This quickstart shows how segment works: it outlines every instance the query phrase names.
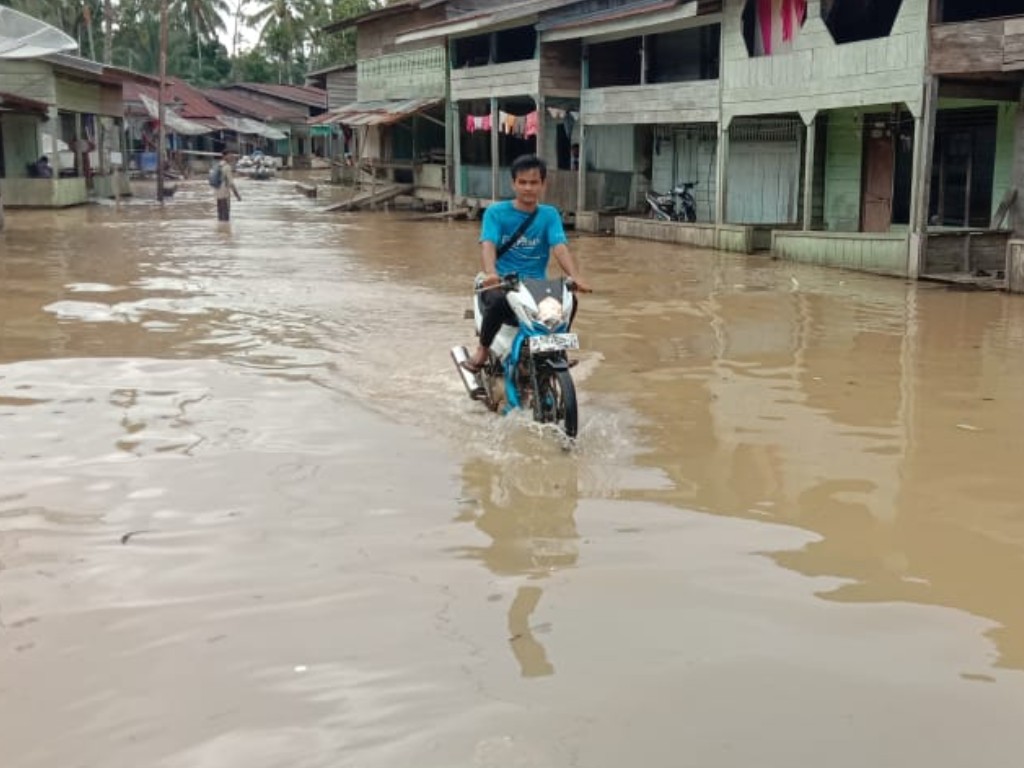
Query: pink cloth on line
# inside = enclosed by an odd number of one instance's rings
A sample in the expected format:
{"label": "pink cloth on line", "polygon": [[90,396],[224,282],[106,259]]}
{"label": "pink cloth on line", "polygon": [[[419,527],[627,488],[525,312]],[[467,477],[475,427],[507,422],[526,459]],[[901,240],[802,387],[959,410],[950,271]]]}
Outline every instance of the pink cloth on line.
{"label": "pink cloth on line", "polygon": [[525,137],[529,138],[537,135],[539,131],[539,118],[537,110],[527,114],[526,119]]}
{"label": "pink cloth on line", "polygon": [[796,29],[802,25],[806,18],[806,9],[807,5],[806,0],[782,0],[782,39],[785,41],[790,41],[794,39]]}
{"label": "pink cloth on line", "polygon": [[760,28],[763,50],[764,55],[770,55],[772,51],[772,9],[773,4],[772,0],[757,0],[757,15]]}

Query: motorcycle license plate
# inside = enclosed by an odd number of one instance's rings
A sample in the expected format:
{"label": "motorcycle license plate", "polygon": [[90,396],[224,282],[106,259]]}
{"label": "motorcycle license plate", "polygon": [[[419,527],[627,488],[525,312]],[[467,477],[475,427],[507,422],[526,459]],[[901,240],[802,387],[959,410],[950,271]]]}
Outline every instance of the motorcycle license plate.
{"label": "motorcycle license plate", "polygon": [[530,351],[533,353],[556,352],[560,351],[579,350],[579,343],[577,334],[573,333],[558,333],[549,335],[537,336],[533,336],[529,338]]}

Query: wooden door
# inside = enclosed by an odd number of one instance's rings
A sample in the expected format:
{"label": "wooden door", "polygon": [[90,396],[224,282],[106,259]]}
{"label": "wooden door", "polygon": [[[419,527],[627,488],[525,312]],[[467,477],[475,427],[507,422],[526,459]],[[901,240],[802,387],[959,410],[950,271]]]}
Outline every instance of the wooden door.
{"label": "wooden door", "polygon": [[886,132],[880,135],[869,135],[865,141],[864,177],[862,203],[862,232],[888,232],[892,221],[893,188],[894,180],[894,144],[891,136]]}

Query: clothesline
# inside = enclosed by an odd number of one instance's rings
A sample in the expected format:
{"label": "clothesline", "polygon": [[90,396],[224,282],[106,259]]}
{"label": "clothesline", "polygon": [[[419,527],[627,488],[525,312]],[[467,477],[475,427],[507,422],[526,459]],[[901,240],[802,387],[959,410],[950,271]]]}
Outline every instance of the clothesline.
{"label": "clothesline", "polygon": [[[524,138],[530,138],[536,135],[539,129],[539,113],[535,111],[522,115],[516,115],[499,110],[497,118],[497,130],[503,134]],[[489,132],[495,128],[493,115],[487,114],[478,116],[467,115],[465,125],[466,133]],[[553,119],[561,120],[566,127],[567,134],[571,135],[572,127],[578,118],[578,112],[554,107],[548,107],[547,112]]]}
{"label": "clothesline", "polygon": [[488,132],[496,128],[501,133],[522,138],[533,138],[539,131],[539,116],[537,111],[533,111],[523,116],[519,116],[499,110],[496,127],[492,115],[474,116],[469,114],[466,119],[466,133],[473,133],[483,131]]}

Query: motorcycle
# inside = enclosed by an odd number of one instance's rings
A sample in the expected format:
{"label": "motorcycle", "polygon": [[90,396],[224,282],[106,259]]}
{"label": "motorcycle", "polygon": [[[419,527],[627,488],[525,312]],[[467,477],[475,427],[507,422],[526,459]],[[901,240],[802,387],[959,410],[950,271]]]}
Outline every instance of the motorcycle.
{"label": "motorcycle", "polygon": [[[685,182],[675,186],[668,195],[652,191],[647,192],[645,196],[649,207],[651,218],[667,221],[687,222],[691,223],[696,222],[696,202],[692,192],[698,182]],[[677,206],[677,197],[679,201]]]}
{"label": "motorcycle", "polygon": [[529,409],[536,423],[557,425],[568,438],[575,438],[578,430],[578,413],[575,387],[570,371],[575,362],[569,360],[567,352],[579,349],[578,335],[569,331],[575,300],[575,283],[563,277],[555,280],[521,279],[514,275],[505,276],[496,287],[485,287],[482,274],[476,278],[473,315],[478,336],[482,325],[484,310],[482,295],[486,290],[503,290],[518,321],[518,327],[505,324],[494,338],[487,361],[479,373],[472,373],[461,365],[470,358],[465,346],[452,347],[451,356],[470,397],[484,403],[490,410],[507,412],[518,408]]}

